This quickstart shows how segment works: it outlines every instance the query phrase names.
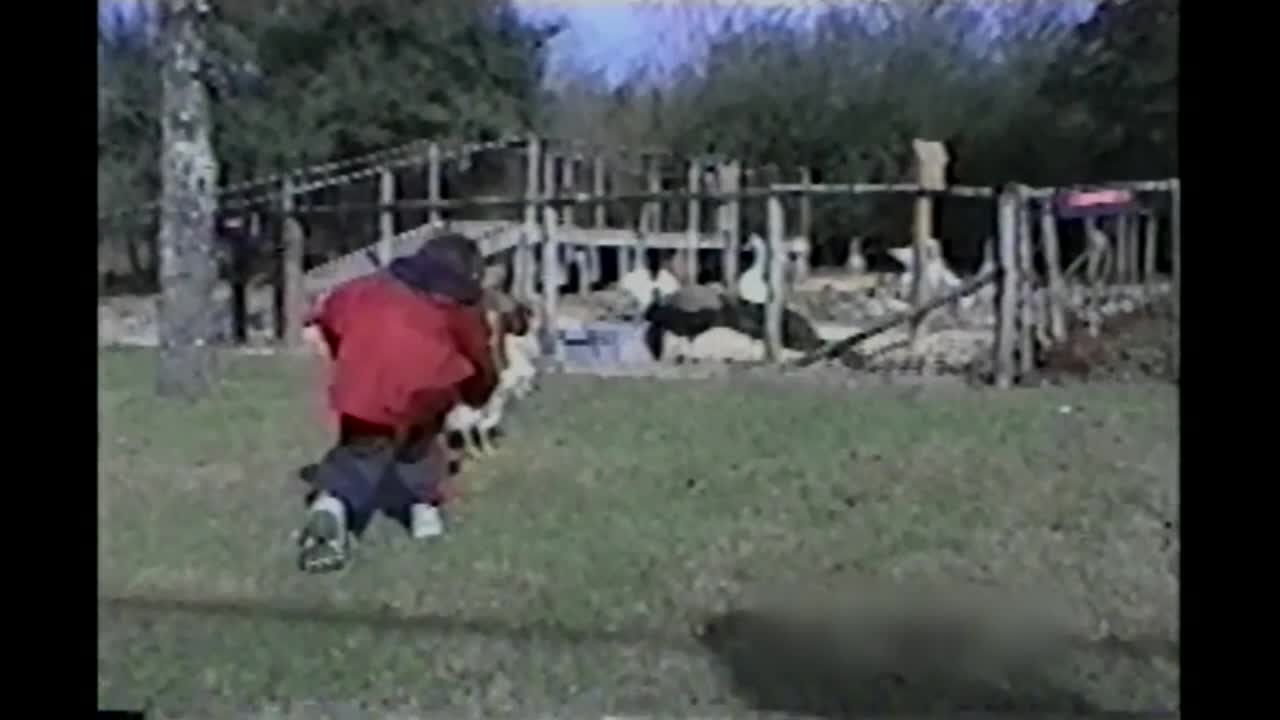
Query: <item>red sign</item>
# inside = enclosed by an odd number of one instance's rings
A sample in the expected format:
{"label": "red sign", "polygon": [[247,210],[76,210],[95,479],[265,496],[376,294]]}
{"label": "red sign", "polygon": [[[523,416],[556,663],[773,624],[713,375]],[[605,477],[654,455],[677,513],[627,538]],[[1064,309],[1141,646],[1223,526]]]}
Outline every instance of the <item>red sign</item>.
{"label": "red sign", "polygon": [[1137,207],[1135,194],[1130,190],[1116,189],[1094,189],[1092,190],[1082,190],[1064,191],[1057,194],[1056,199],[1058,215],[1067,218],[1094,217],[1123,214],[1135,211]]}

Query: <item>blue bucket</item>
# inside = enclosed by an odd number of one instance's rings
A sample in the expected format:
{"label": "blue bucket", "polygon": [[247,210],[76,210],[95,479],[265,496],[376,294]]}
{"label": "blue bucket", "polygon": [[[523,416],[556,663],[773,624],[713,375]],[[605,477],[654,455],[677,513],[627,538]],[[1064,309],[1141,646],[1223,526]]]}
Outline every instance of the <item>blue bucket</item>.
{"label": "blue bucket", "polygon": [[592,322],[577,328],[560,329],[559,334],[565,365],[572,368],[589,369],[650,364],[655,362],[644,343],[644,325],[630,323]]}

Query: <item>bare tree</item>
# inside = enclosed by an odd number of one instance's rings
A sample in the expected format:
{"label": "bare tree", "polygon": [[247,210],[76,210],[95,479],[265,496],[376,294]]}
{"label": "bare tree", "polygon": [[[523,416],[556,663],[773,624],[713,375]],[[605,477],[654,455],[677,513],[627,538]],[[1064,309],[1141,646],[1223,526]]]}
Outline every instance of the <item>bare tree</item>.
{"label": "bare tree", "polygon": [[209,391],[213,359],[209,342],[212,336],[213,292],[218,277],[214,244],[215,194],[217,166],[210,135],[211,124],[209,96],[202,77],[207,49],[205,32],[211,11],[209,0],[164,0],[161,10],[163,107],[162,112],[162,174],[159,272],[161,291],[159,310],[160,358],[156,390],[161,395],[195,399]]}

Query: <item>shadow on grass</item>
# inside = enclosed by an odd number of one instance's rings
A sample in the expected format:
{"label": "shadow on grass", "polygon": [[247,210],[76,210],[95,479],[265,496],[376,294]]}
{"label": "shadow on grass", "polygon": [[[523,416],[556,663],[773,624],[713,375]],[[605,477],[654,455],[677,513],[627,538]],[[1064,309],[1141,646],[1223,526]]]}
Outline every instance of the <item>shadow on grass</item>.
{"label": "shadow on grass", "polygon": [[[1078,663],[1082,654],[1113,668],[1116,660],[1150,665],[1157,657],[1177,663],[1177,641],[1129,642],[1113,639],[1092,643],[1064,641],[1019,653],[993,652],[963,628],[913,627],[910,619],[891,625],[849,619],[799,619],[778,611],[734,610],[713,615],[691,633],[683,627],[665,633],[658,628],[581,629],[543,620],[486,618],[289,604],[252,598],[194,598],[127,595],[99,595],[99,609],[123,615],[187,614],[215,618],[356,626],[384,631],[473,636],[540,645],[645,647],[691,656],[710,654],[727,672],[730,690],[757,711],[829,718],[919,715],[994,714],[1043,717],[1094,716],[1139,717],[1135,711],[1115,712],[1101,706],[1088,687],[1099,679]],[[1123,684],[1144,682],[1131,674],[1114,679]],[[1164,711],[1140,714],[1144,717],[1174,716]]]}
{"label": "shadow on grass", "polygon": [[[758,711],[830,718],[973,714],[1047,717],[1094,716],[1139,716],[1135,712],[1110,712],[1092,699],[1073,655],[1103,656],[1103,661],[1120,657],[1149,664],[1155,657],[1177,656],[1177,646],[1146,647],[1124,642],[1074,643],[1063,642],[1012,658],[983,647],[981,640],[935,627],[913,633],[911,627],[857,627],[832,620],[802,623],[778,613],[755,610],[733,610],[712,617],[700,631],[700,643],[720,661],[736,694]],[[1141,716],[1174,716],[1162,711]]]}
{"label": "shadow on grass", "polygon": [[623,628],[616,630],[574,628],[554,622],[477,617],[472,618],[421,612],[403,613],[391,608],[382,611],[269,601],[258,598],[226,597],[222,598],[119,594],[100,594],[97,601],[101,611],[137,616],[173,614],[227,619],[357,627],[386,631],[475,636],[521,642],[571,646],[590,645],[653,646],[696,655],[702,651],[686,634],[664,636],[652,630]]}

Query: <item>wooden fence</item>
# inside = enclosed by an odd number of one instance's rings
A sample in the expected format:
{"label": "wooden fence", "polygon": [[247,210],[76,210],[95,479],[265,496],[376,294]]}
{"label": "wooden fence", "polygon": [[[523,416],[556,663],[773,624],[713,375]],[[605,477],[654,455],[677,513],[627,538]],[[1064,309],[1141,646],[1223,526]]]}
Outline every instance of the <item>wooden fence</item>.
{"label": "wooden fence", "polygon": [[[600,247],[616,247],[623,253],[623,271],[630,269],[650,246],[685,250],[687,276],[697,277],[700,250],[720,250],[726,285],[733,292],[741,235],[742,202],[765,202],[767,223],[766,269],[770,290],[765,316],[765,355],[771,363],[781,358],[783,317],[786,300],[785,265],[791,253],[783,198],[799,198],[801,235],[808,232],[812,197],[908,193],[916,198],[913,236],[917,268],[922,268],[925,243],[932,235],[933,201],[940,197],[994,199],[998,267],[939,297],[926,298],[919,282],[913,284],[912,309],[804,356],[795,363],[803,366],[840,353],[876,334],[906,324],[914,338],[923,318],[934,309],[993,284],[997,287],[992,361],[995,385],[1006,388],[1031,371],[1036,340],[1055,342],[1066,338],[1066,272],[1061,267],[1055,219],[1050,202],[1057,189],[1011,185],[1001,189],[947,185],[942,179],[946,160],[936,143],[917,143],[917,182],[817,184],[804,172],[800,183],[772,183],[762,187],[742,188],[742,165],[726,157],[687,160],[686,188],[663,191],[653,162],[647,162],[646,192],[608,192],[603,159],[581,144],[551,142],[531,137],[449,147],[429,141],[367,158],[367,166],[344,174],[332,172],[349,166],[341,163],[315,168],[229,190],[250,196],[224,198],[221,212],[241,214],[271,211],[282,214],[282,336],[286,343],[298,343],[306,297],[302,231],[294,216],[366,210],[380,215],[377,255],[383,264],[401,251],[396,240],[408,236],[416,241],[448,226],[444,212],[485,207],[523,209],[521,222],[512,222],[511,242],[494,244],[492,252],[511,252],[512,286],[517,295],[540,304],[546,346],[558,353],[558,284],[554,276],[561,245],[576,245],[595,257],[587,265],[598,272]],[[521,195],[461,198],[441,198],[441,168],[444,161],[465,159],[472,152],[516,148],[524,151],[525,189]],[[1143,237],[1136,219],[1117,234],[1115,255],[1121,274],[1155,285],[1156,219],[1148,213]],[[1169,192],[1173,300],[1176,326],[1180,280],[1180,189],[1178,180],[1107,184],[1141,193]],[[320,187],[378,176],[379,194],[377,202],[325,205],[303,202],[305,194]],[[395,198],[396,169],[423,166],[428,170],[427,198]],[[618,230],[606,228],[606,206],[620,203],[640,205],[638,227]],[[684,233],[662,233],[662,204],[687,203]],[[395,212],[412,209],[428,211],[430,225],[397,233]],[[714,203],[714,233],[704,234],[701,221],[705,202]],[[577,166],[591,167],[591,192],[578,192]],[[583,209],[589,209],[590,228],[577,225]],[[535,269],[540,263],[542,292],[535,295]],[[641,158],[652,158],[660,151],[640,148]],[[1037,257],[1047,269],[1042,279],[1035,269]],[[367,263],[364,252],[352,254],[353,262]],[[1178,338],[1171,338],[1176,369]],[[1032,230],[1039,218],[1038,248]],[[1146,243],[1140,263],[1138,247]]]}

